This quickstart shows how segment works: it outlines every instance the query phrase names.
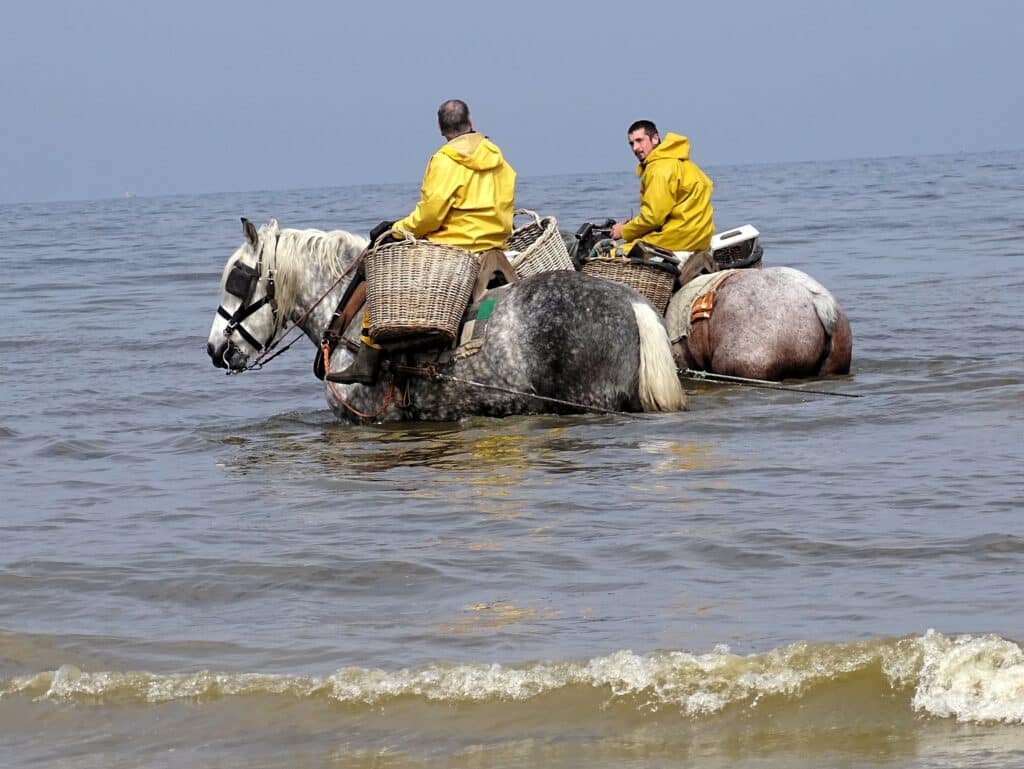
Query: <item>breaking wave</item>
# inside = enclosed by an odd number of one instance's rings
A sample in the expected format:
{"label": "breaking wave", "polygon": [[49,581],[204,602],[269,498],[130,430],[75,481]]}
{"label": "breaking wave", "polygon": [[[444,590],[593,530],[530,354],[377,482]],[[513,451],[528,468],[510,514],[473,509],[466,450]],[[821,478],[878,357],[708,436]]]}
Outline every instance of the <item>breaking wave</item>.
{"label": "breaking wave", "polygon": [[451,664],[393,671],[352,667],[340,669],[324,677],[206,671],[183,674],[159,674],[144,672],[86,672],[68,664],[56,670],[0,679],[0,698],[108,703],[204,702],[250,695],[336,703],[355,708],[372,707],[396,701],[489,706],[530,701],[542,706],[545,699],[571,697],[578,716],[607,716],[608,711],[623,708],[635,713],[698,719],[733,710],[783,711],[810,701],[856,703],[869,710],[877,704],[894,702],[923,715],[966,722],[1024,724],[1024,651],[1019,643],[993,635],[949,637],[931,630],[920,637],[831,644],[797,643],[764,653],[740,656],[721,646],[704,654],[670,651],[639,655],[626,650],[580,662],[539,662],[510,666],[498,664]]}

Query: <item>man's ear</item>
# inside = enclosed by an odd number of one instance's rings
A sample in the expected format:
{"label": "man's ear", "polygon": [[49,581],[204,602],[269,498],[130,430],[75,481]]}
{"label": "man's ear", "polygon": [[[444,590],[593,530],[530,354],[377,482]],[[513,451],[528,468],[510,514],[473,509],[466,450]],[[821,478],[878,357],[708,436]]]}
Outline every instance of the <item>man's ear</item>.
{"label": "man's ear", "polygon": [[658,132],[654,132],[651,137],[653,147],[659,145],[661,140]]}

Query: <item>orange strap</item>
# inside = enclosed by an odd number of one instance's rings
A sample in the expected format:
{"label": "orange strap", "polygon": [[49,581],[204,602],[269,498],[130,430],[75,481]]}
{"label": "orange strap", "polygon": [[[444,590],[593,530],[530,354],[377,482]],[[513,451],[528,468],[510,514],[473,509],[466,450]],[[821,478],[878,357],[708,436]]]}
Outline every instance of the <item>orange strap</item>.
{"label": "orange strap", "polygon": [[[374,413],[365,413],[357,409],[345,399],[335,386],[333,382],[327,381],[328,386],[336,400],[347,410],[351,413],[365,419],[375,419],[384,414],[390,405],[394,392],[394,383],[390,382],[379,410]],[[325,344],[322,346],[324,366],[324,373],[325,377],[330,371],[330,352],[329,345]]]}
{"label": "orange strap", "polygon": [[729,271],[724,273],[721,277],[713,282],[710,289],[696,298],[691,307],[691,311],[690,320],[691,324],[696,321],[710,318],[714,307],[716,291],[724,284],[733,273],[733,271]]}
{"label": "orange strap", "polygon": [[695,299],[691,308],[691,313],[690,320],[691,324],[696,321],[710,318],[713,310],[715,295],[714,289],[699,296]]}

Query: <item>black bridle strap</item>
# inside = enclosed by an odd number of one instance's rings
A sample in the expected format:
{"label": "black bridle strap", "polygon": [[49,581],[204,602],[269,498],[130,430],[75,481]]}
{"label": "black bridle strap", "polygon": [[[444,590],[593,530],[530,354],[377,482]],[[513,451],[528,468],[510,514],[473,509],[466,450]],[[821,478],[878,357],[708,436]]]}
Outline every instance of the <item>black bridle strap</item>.
{"label": "black bridle strap", "polygon": [[[264,296],[252,304],[248,304],[249,297],[240,297],[240,307],[232,314],[225,309],[223,305],[218,306],[217,314],[228,321],[223,334],[229,338],[233,332],[237,331],[258,353],[269,347],[277,331],[277,324],[276,284],[274,278],[274,269],[270,267],[267,271],[267,288]],[[266,342],[261,343],[241,325],[244,321],[261,309],[269,303],[273,314],[274,325]],[[255,268],[256,281],[253,282],[251,291],[258,283],[258,279],[262,275],[263,255],[266,246],[262,243]],[[277,250],[281,233],[277,233],[275,240],[274,256],[276,265]]]}
{"label": "black bridle strap", "polygon": [[261,343],[248,332],[242,324],[243,321],[268,303],[265,297],[258,302],[248,307],[243,306],[233,314],[229,314],[222,305],[217,308],[218,315],[229,321],[225,329],[225,336],[228,337],[236,331],[257,351],[264,350],[273,338],[273,330],[267,342]]}
{"label": "black bridle strap", "polygon": [[[365,279],[362,268],[366,250],[342,273],[292,324],[285,332],[283,336],[275,342],[276,325],[266,343],[261,344],[239,324],[246,318],[269,301],[277,321],[277,307],[274,298],[275,291],[273,270],[268,270],[268,287],[266,295],[251,309],[246,310],[244,303],[234,315],[230,315],[223,306],[218,307],[218,314],[228,320],[228,325],[225,329],[225,336],[229,337],[234,330],[238,331],[248,343],[259,352],[254,365],[236,372],[261,368],[268,361],[289,349],[302,336],[298,336],[270,355],[273,348],[278,346],[287,336],[297,329],[301,330],[306,320],[337,286],[342,281],[354,270],[359,268],[360,275],[351,283],[362,283]],[[349,284],[344,295],[350,299],[358,286]],[[257,265],[262,265],[262,247]],[[277,248],[277,240],[275,246],[275,260]]]}

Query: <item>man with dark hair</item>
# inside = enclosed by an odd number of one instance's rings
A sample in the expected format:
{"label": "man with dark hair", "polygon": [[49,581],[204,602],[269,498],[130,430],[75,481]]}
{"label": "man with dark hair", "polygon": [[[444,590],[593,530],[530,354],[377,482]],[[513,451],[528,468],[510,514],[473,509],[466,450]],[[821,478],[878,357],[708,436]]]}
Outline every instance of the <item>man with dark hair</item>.
{"label": "man with dark hair", "polygon": [[[371,243],[387,231],[401,230],[431,241],[455,246],[477,253],[503,248],[512,230],[516,173],[505,160],[498,146],[474,130],[468,106],[464,101],[454,99],[443,102],[438,109],[438,127],[446,142],[430,159],[423,177],[419,203],[409,215],[395,222],[383,221],[370,232]],[[368,318],[364,318],[362,342],[355,361],[347,369],[327,375],[327,380],[346,383],[372,384],[376,382],[380,349],[367,334]]]}
{"label": "man with dark hair", "polygon": [[631,220],[614,223],[611,237],[628,241],[622,248],[627,254],[635,241],[640,240],[673,251],[703,251],[709,248],[714,229],[711,201],[713,183],[690,158],[690,146],[687,137],[670,132],[662,139],[655,124],[647,120],[638,120],[629,127],[627,137],[631,149],[638,160],[637,175],[641,177],[641,198],[640,213]]}

